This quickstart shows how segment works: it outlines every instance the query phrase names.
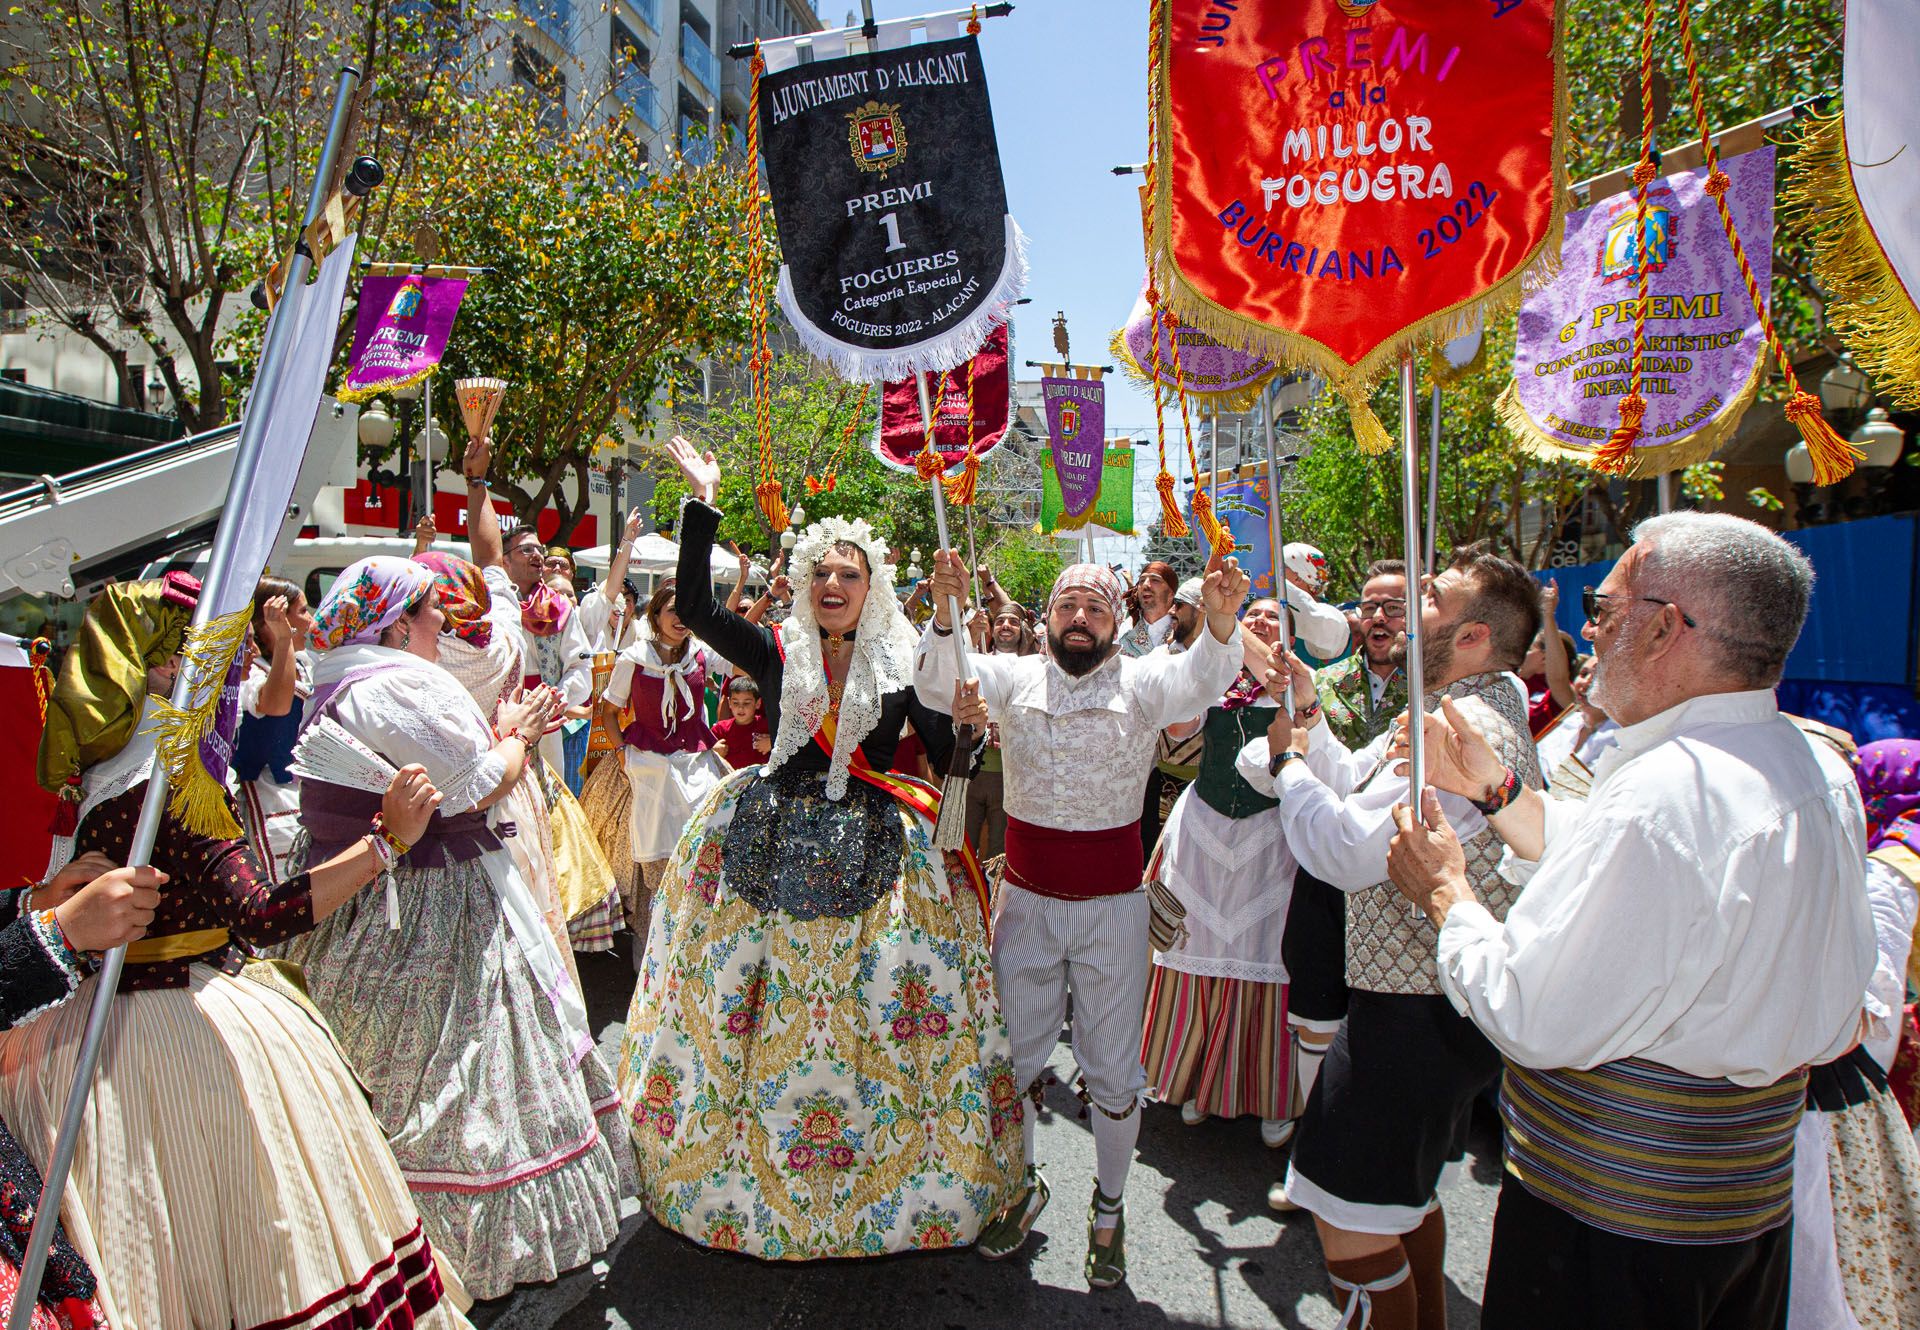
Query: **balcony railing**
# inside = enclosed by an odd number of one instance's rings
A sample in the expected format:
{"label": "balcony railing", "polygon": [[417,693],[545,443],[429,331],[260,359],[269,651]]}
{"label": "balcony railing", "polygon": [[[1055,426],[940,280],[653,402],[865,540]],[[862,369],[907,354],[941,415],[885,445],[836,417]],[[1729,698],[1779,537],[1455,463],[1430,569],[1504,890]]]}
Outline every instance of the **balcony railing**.
{"label": "balcony railing", "polygon": [[656,89],[648,76],[636,68],[630,66],[618,75],[614,87],[615,96],[652,130],[657,131],[662,127],[662,117]]}
{"label": "balcony railing", "polygon": [[683,23],[681,27],[681,62],[687,70],[710,95],[720,91],[718,65],[715,55],[710,47],[691,26]]}
{"label": "balcony railing", "polygon": [[526,0],[525,15],[532,19],[536,27],[564,48],[568,48],[571,40],[571,0]]}
{"label": "balcony railing", "polygon": [[661,31],[659,15],[659,0],[626,0],[627,5],[640,19],[657,33]]}

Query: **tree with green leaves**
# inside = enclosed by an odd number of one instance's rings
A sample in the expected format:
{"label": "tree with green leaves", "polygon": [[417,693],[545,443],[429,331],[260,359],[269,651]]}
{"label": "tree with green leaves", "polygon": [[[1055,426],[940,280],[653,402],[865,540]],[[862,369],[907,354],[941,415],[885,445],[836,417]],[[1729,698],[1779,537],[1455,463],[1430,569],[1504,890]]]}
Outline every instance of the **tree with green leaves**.
{"label": "tree with green leaves", "polygon": [[[910,550],[920,549],[924,563],[937,543],[929,489],[912,475],[889,469],[875,457],[870,445],[877,414],[877,392],[835,378],[818,362],[796,350],[776,353],[769,371],[769,412],[773,476],[780,481],[788,508],[798,505],[810,520],[830,516],[865,517],[894,549],[904,570]],[[682,433],[702,449],[714,453],[722,468],[718,503],[725,516],[720,537],[750,551],[778,552],[778,540],[755,499],[754,488],[761,480],[759,442],[750,377],[743,363],[720,375],[709,401],[677,389],[674,410],[661,429]],[[656,456],[648,462],[656,477],[654,513],[657,524],[672,526],[685,490],[676,470]],[[831,474],[833,489],[810,490],[808,476],[823,484]]]}
{"label": "tree with green leaves", "polygon": [[609,452],[683,360],[731,352],[748,338],[746,216],[758,183],[731,161],[642,172],[637,148],[617,121],[591,115],[556,131],[538,96],[516,85],[471,99],[395,191],[395,217],[437,230],[445,260],[491,268],[471,281],[435,385],[450,401],[454,380],[473,375],[496,375],[511,383],[495,421],[491,482],[525,521],[550,505],[556,509],[563,542],[589,509],[589,472],[597,452]]}
{"label": "tree with green leaves", "polygon": [[[166,385],[172,409],[191,432],[230,421],[250,367],[232,363],[255,352],[259,319],[247,311],[246,296],[293,242],[342,65],[373,71],[354,100],[354,144],[380,158],[390,178],[403,177],[490,46],[477,27],[446,8],[372,0],[316,9],[286,0],[130,0],[106,7],[76,0],[10,8],[0,45],[0,276],[17,288],[48,330],[72,332],[97,348],[115,366],[124,405],[143,403],[142,361],[152,365]],[[377,237],[388,217],[377,196],[362,232]]]}

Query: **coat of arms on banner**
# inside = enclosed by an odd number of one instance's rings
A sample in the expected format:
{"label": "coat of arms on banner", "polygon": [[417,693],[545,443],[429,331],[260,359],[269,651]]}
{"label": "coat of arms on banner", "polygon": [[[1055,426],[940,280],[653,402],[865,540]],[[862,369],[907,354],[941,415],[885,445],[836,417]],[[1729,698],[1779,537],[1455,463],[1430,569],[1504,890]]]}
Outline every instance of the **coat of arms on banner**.
{"label": "coat of arms on banner", "polygon": [[806,349],[851,382],[893,381],[964,366],[1006,316],[1027,279],[1022,236],[1009,214],[978,38],[917,41],[787,64],[770,68],[759,78],[756,115],[781,257],[776,299]]}
{"label": "coat of arms on banner", "polygon": [[906,130],[897,106],[869,102],[849,113],[849,143],[856,166],[863,170],[882,174],[904,163],[908,142]]}
{"label": "coat of arms on banner", "polygon": [[[1741,267],[1724,233],[1703,167],[1652,180],[1642,245],[1635,245],[1636,198],[1631,190],[1605,198],[1567,218],[1558,276],[1525,297],[1516,324],[1514,379],[1496,402],[1496,416],[1537,456],[1586,461],[1605,445],[1618,422],[1618,403],[1630,388],[1637,281],[1643,251],[1648,273],[1643,428],[1629,475],[1675,471],[1710,456],[1731,434],[1756,396],[1765,368],[1765,335],[1745,289]],[[1768,290],[1772,257],[1774,149],[1767,147],[1721,162],[1731,181],[1723,198],[1745,242],[1760,290]]]}

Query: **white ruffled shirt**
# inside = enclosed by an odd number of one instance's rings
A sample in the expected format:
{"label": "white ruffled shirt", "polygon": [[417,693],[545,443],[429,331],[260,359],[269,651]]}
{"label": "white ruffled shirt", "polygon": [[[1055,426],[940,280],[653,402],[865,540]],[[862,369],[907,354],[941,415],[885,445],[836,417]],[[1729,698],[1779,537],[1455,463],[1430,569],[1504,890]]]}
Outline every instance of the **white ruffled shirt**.
{"label": "white ruffled shirt", "polygon": [[[1204,624],[1190,649],[1178,654],[1156,651],[1137,658],[1116,653],[1085,676],[1073,678],[1048,657],[968,653],[967,671],[980,680],[980,694],[1000,732],[1006,814],[1033,825],[1069,831],[1108,830],[1138,820],[1160,730],[1202,714],[1235,682],[1243,654],[1238,633],[1222,644]],[[914,686],[923,706],[950,715],[956,683],[951,639],[934,633],[930,623],[915,653]]]}
{"label": "white ruffled shirt", "polygon": [[1700,696],[1620,731],[1619,746],[1601,758],[1586,801],[1546,799],[1545,850],[1537,864],[1507,858],[1501,871],[1527,885],[1502,925],[1477,903],[1454,906],[1439,934],[1439,972],[1445,993],[1508,1057],[1526,1067],[1586,1069],[1636,1056],[1697,1076],[1768,1085],[1802,1066],[1832,1060],[1852,1045],[1877,955],[1864,871],[1864,813],[1853,774],[1843,761],[1780,716],[1770,690]]}

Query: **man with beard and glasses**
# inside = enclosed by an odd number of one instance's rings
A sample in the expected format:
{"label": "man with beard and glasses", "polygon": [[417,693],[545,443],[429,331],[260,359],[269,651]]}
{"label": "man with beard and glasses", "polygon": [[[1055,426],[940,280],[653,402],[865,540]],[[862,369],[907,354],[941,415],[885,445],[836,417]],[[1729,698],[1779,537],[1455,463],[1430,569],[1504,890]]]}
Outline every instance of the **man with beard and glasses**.
{"label": "man with beard and glasses", "polygon": [[[1346,978],[1350,991],[1346,1020],[1328,1051],[1297,1127],[1284,1198],[1313,1213],[1337,1300],[1351,1323],[1380,1330],[1434,1330],[1445,1325],[1445,1223],[1435,1190],[1444,1164],[1462,1153],[1472,1105],[1500,1076],[1500,1053],[1443,995],[1436,969],[1436,927],[1387,880],[1387,850],[1395,830],[1393,811],[1407,796],[1406,776],[1388,756],[1402,721],[1359,752],[1351,751],[1316,715],[1312,676],[1295,660],[1291,666],[1298,727],[1280,707],[1265,738],[1246,745],[1237,767],[1254,788],[1277,794],[1287,844],[1305,869],[1346,893]],[[1469,698],[1493,748],[1526,786],[1541,783],[1524,706],[1507,673],[1522,659],[1542,619],[1538,586],[1525,569],[1507,559],[1476,553],[1433,578],[1420,606],[1428,703]],[[1502,848],[1474,803],[1447,794],[1443,807],[1466,849],[1468,874],[1481,900],[1499,918],[1519,892],[1497,872]],[[1404,639],[1395,654],[1405,665]]]}
{"label": "man with beard and glasses", "polygon": [[[1483,801],[1523,892],[1509,914],[1496,908],[1427,798],[1423,820],[1401,808],[1388,871],[1438,933],[1439,977],[1446,995],[1507,1058],[1501,1100],[1507,1147],[1481,1317],[1487,1328],[1655,1326],[1679,1330],[1800,1325],[1792,1260],[1794,1140],[1813,1065],[1829,1063],[1860,1042],[1878,948],[1865,877],[1863,800],[1844,759],[1779,714],[1773,692],[1808,611],[1814,571],[1804,555],[1772,532],[1732,515],[1682,512],[1650,519],[1584,606],[1597,661],[1588,696],[1622,727],[1582,802],[1520,789],[1498,742],[1458,707],[1427,719],[1429,784]],[[1860,1320],[1874,1326],[1902,1323],[1898,1315]],[[1901,1175],[1880,1155],[1884,1179]]]}
{"label": "man with beard and glasses", "polygon": [[[1149,965],[1148,902],[1142,887],[1144,861],[1136,821],[1156,743],[1164,727],[1200,715],[1232,685],[1244,658],[1236,616],[1249,582],[1233,559],[1214,559],[1200,594],[1206,629],[1179,655],[1156,651],[1137,659],[1119,654],[1114,637],[1124,589],[1113,571],[1093,563],[1070,566],[1055,581],[1045,614],[1050,656],[970,655],[967,701],[955,716],[956,723],[999,726],[1005,787],[1006,859],[994,917],[994,965],[1019,1083],[1037,1090],[1072,999],[1073,1047],[1091,1109],[1097,1179],[1089,1215],[1086,1278],[1093,1287],[1109,1287],[1125,1279],[1123,1191],[1139,1129],[1138,1109],[1146,1081],[1139,1054]],[[916,654],[914,687],[926,707],[953,710],[957,679],[948,618],[950,598],[965,597],[963,561],[944,549],[935,556],[934,617]],[[1021,1245],[1050,1195],[1036,1168],[1033,1116],[1022,1119],[1028,1184],[975,1244],[988,1259],[1006,1257]]]}

